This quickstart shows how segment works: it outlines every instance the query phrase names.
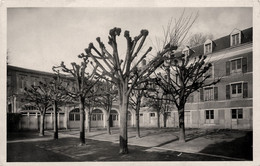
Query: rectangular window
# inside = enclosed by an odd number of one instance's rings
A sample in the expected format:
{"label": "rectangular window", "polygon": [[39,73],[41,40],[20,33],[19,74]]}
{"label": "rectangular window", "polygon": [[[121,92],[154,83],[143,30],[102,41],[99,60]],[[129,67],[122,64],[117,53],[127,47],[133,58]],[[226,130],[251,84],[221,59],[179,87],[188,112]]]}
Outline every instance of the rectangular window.
{"label": "rectangular window", "polygon": [[239,33],[238,33],[236,34],[235,34],[231,36],[232,38],[232,46],[239,44]]}
{"label": "rectangular window", "polygon": [[211,51],[211,43],[207,44],[205,46],[205,53],[210,53]]}
{"label": "rectangular window", "polygon": [[119,120],[118,119],[118,115],[114,114],[112,116],[112,120],[115,121]]}
{"label": "rectangular window", "polygon": [[75,121],[79,121],[80,119],[80,114],[75,114]]}
{"label": "rectangular window", "polygon": [[183,51],[183,53],[186,57],[189,56],[189,50],[185,50],[187,51]]}
{"label": "rectangular window", "polygon": [[155,117],[155,113],[150,113],[150,117]]}
{"label": "rectangular window", "polygon": [[214,119],[214,110],[206,110],[206,119]]}
{"label": "rectangular window", "polygon": [[69,114],[69,119],[70,121],[74,121],[74,114]]}
{"label": "rectangular window", "polygon": [[243,119],[243,109],[233,109],[231,110],[232,112],[232,119]]}
{"label": "rectangular window", "polygon": [[144,115],[142,114],[141,112],[139,115],[140,117]]}
{"label": "rectangular window", "polygon": [[213,87],[208,87],[210,88],[205,88],[204,91],[204,101],[210,101],[214,100],[214,91]]}
{"label": "rectangular window", "polygon": [[242,70],[242,60],[240,57],[239,59],[231,60],[231,73],[241,72]]}
{"label": "rectangular window", "polygon": [[234,97],[242,97],[242,83],[234,83],[236,84],[231,84],[231,96]]}
{"label": "rectangular window", "polygon": [[214,123],[214,110],[207,110],[205,111],[206,115],[206,122],[207,124],[212,123],[210,124]]}

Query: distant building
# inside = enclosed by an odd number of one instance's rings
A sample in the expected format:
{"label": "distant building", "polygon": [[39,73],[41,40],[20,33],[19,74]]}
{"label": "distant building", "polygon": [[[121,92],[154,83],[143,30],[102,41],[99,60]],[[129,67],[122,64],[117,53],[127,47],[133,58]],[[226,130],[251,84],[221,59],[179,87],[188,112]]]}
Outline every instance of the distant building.
{"label": "distant building", "polygon": [[[191,48],[187,47],[177,54],[183,53],[187,56],[192,56],[207,55],[207,59],[214,65],[210,71],[212,77],[208,79],[214,79],[214,77],[222,77],[221,82],[214,86],[210,87],[206,87],[197,92],[192,94],[189,98],[185,108],[185,126],[197,128],[221,128],[244,129],[252,129],[253,109],[253,83],[252,56],[253,50],[252,35],[252,27],[244,30],[235,29],[228,35],[215,40],[207,40],[204,44]],[[23,116],[19,124],[20,129],[39,129],[39,112],[32,106],[24,100],[23,92],[25,87],[33,84],[37,84],[38,80],[47,81],[53,77],[52,73],[38,71],[7,65],[7,113],[19,113]],[[59,128],[79,128],[79,110],[77,105],[68,104],[59,108],[58,121],[59,119]],[[140,126],[153,127],[157,126],[157,119],[158,115],[156,111],[150,108],[142,108],[140,114]],[[94,127],[105,127],[107,118],[104,108],[94,108],[91,117],[92,121],[90,126]],[[178,127],[178,112],[172,107],[171,111],[167,115],[167,127]],[[119,126],[119,114],[118,105],[115,104],[112,108],[110,126]],[[54,116],[51,108],[47,111],[45,123],[46,129],[52,129]],[[135,126],[135,114],[134,110],[129,109],[128,118],[128,122],[129,126]],[[64,81],[73,81],[69,78],[64,78]],[[162,127],[163,122],[162,115],[160,122]]]}

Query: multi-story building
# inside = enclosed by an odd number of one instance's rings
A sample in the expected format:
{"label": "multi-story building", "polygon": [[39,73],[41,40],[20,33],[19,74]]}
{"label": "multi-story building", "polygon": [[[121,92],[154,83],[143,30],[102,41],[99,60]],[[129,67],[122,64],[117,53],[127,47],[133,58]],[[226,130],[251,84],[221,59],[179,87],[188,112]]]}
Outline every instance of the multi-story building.
{"label": "multi-story building", "polygon": [[[244,30],[235,29],[228,35],[215,40],[207,40],[204,44],[190,48],[190,46],[175,54],[184,54],[187,56],[192,56],[207,55],[207,61],[213,64],[212,68],[208,72],[212,74],[209,80],[216,78],[221,78],[220,82],[213,86],[204,88],[190,95],[187,103],[185,107],[185,126],[197,128],[221,128],[244,129],[252,129],[253,99],[253,81],[252,54],[253,50],[252,35],[253,28],[249,28]],[[12,113],[22,113],[22,118],[20,124],[20,128],[25,129],[39,129],[39,112],[32,106],[25,102],[23,94],[24,87],[33,84],[37,84],[38,80],[47,81],[53,77],[52,73],[30,70],[12,66],[8,66],[7,71],[7,112]],[[68,104],[60,107],[58,116],[60,128],[78,128],[79,124],[79,110],[77,106]],[[157,126],[158,113],[154,109],[143,107],[140,113],[140,126]],[[102,108],[93,108],[91,120],[92,127],[105,127],[107,118],[106,111]],[[168,114],[166,127],[178,127],[178,115],[177,110],[173,108]],[[110,126],[119,126],[119,112],[117,104],[112,107]],[[53,127],[53,114],[51,109],[47,111],[45,125],[49,129]],[[129,109],[128,120],[128,125],[135,126],[135,114],[134,110]],[[160,121],[162,126],[163,122],[162,115]],[[63,81],[73,81],[67,78]]]}

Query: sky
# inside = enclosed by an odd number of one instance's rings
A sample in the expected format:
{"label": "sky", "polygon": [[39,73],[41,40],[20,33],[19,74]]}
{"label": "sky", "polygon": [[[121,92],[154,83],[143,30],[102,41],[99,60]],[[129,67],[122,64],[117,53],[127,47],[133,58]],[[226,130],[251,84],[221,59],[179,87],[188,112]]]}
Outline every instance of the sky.
{"label": "sky", "polygon": [[[78,60],[77,55],[84,52],[90,42],[93,42],[97,47],[96,37],[101,37],[101,40],[109,47],[107,43],[109,30],[114,27],[120,27],[122,31],[129,30],[131,36],[139,36],[140,30],[145,29],[149,30],[149,35],[144,47],[144,50],[150,46],[154,47],[151,54],[155,54],[155,36],[159,37],[163,37],[163,27],[166,27],[170,19],[174,18],[178,19],[183,11],[185,9],[185,15],[188,16],[192,14],[194,15],[198,12],[199,16],[190,31],[190,34],[201,32],[213,34],[215,39],[229,34],[235,28],[242,30],[253,26],[252,8],[246,7],[236,7],[232,8],[228,7],[209,8],[164,8],[155,7],[145,8],[141,7],[137,8],[124,8],[120,7],[116,8],[108,7],[87,7],[83,8],[7,8],[7,44],[9,64],[15,66],[38,70],[51,72],[52,66],[59,65],[62,60],[67,64]],[[120,55],[124,57],[126,42],[122,32],[118,39],[119,51]]]}

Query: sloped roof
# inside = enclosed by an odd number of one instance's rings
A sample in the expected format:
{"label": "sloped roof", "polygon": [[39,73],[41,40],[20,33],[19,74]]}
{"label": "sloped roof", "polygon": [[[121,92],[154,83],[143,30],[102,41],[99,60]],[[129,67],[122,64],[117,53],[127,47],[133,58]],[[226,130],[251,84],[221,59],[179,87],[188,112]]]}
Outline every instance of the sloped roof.
{"label": "sloped roof", "polygon": [[[215,40],[212,40],[214,44],[214,47],[212,53],[217,52],[219,51],[230,47],[230,35],[226,35],[226,36],[219,38]],[[241,40],[241,44],[248,43],[252,42],[253,36],[253,29],[252,27],[241,31],[241,36],[242,36]],[[191,55],[193,56],[197,56],[205,54],[204,53],[204,44],[199,45],[194,47],[189,48],[195,52]],[[180,52],[175,53],[176,57],[177,57],[181,56],[182,52],[183,51],[178,51]],[[238,44],[237,46],[239,46]]]}

